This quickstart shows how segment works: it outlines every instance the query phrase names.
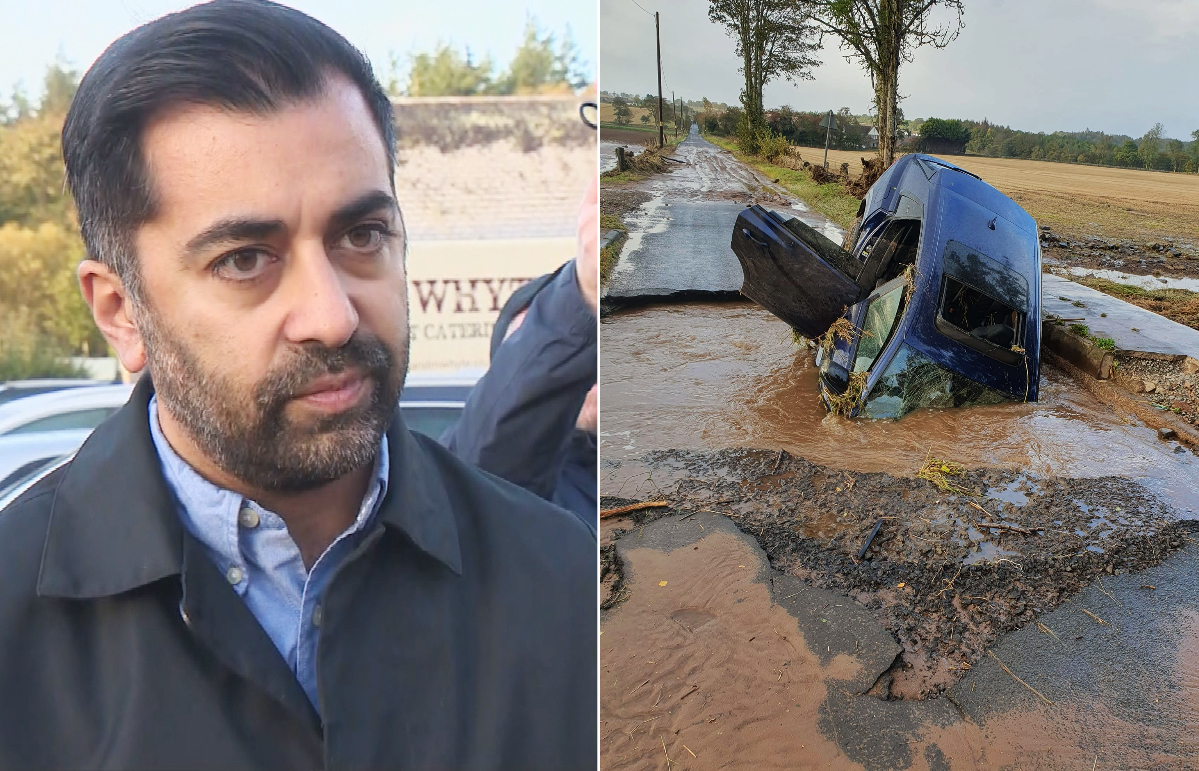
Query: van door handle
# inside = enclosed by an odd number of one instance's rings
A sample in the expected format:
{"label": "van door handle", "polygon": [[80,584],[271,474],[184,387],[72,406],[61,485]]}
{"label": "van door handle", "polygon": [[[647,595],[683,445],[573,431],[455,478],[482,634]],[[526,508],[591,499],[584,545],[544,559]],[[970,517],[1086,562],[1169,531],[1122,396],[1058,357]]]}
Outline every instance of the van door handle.
{"label": "van door handle", "polygon": [[742,232],[745,237],[752,242],[765,249],[769,249],[769,244],[763,241],[759,241],[753,237],[751,233],[747,228],[743,228]]}

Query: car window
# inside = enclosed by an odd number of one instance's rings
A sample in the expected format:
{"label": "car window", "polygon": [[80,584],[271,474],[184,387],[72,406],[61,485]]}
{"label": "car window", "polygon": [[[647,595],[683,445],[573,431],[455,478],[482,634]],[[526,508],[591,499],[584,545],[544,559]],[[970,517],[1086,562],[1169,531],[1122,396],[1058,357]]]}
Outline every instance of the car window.
{"label": "car window", "polygon": [[21,466],[0,480],[0,498],[11,489],[39,472],[48,465],[56,460],[58,456],[34,459]]}
{"label": "car window", "polygon": [[896,322],[906,286],[904,282],[898,282],[894,288],[875,298],[869,304],[862,327],[863,332],[858,343],[852,372],[868,371],[886,343]]}
{"label": "car window", "polygon": [[418,404],[409,404],[401,403],[402,416],[407,427],[412,431],[420,433],[437,440],[451,427],[456,424],[462,412],[462,407],[434,406],[425,406]]}
{"label": "car window", "polygon": [[908,344],[903,343],[867,397],[863,414],[868,417],[897,419],[916,409],[923,407],[941,408],[1000,403],[1011,400],[1008,396],[978,383],[961,374],[941,366]]}
{"label": "car window", "polygon": [[17,434],[61,430],[94,428],[114,412],[115,408],[92,408],[61,413],[33,420],[10,430],[7,434]]}
{"label": "car window", "polygon": [[955,241],[949,241],[945,250],[944,268],[935,326],[944,335],[1010,366],[1019,365],[1022,361],[1029,285],[1023,276],[992,259]]}

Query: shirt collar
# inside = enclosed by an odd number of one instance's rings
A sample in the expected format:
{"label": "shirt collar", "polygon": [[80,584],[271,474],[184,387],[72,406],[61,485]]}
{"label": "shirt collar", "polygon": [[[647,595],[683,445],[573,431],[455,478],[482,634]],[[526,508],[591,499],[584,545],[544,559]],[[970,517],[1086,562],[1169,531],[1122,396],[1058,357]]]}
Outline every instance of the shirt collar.
{"label": "shirt collar", "polygon": [[[240,562],[240,547],[235,538],[229,539],[229,533],[238,533],[237,520],[239,511],[249,501],[238,493],[217,486],[206,479],[177,454],[162,432],[159,420],[157,396],[150,397],[148,409],[148,420],[151,437],[159,459],[164,478],[179,504],[179,514],[188,530],[217,554],[225,564],[236,564]],[[390,468],[387,436],[383,435],[375,460],[374,483],[367,491],[355,520],[348,530],[352,533],[361,530],[370,522],[386,495]]]}
{"label": "shirt collar", "polygon": [[[142,377],[127,403],[118,413],[95,429],[65,469],[54,492],[38,583],[38,595],[79,598],[117,595],[181,572],[185,530],[176,512],[177,503],[164,475],[149,425],[149,403],[154,391],[149,377]],[[388,452],[385,465],[388,489],[378,513],[381,522],[405,535],[413,544],[457,573],[462,574],[461,555],[455,512],[446,489],[443,468],[432,456],[440,450],[413,438],[398,411],[387,434]]]}

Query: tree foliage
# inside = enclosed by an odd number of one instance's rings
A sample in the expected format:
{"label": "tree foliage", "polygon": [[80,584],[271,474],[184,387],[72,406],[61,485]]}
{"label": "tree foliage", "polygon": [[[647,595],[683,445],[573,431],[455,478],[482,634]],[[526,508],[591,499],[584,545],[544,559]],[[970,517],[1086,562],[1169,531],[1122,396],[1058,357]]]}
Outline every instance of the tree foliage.
{"label": "tree foliage", "polygon": [[19,90],[0,111],[4,118],[0,123],[0,338],[3,373],[0,379],[53,374],[64,371],[54,363],[66,354],[103,352],[106,347],[81,296],[74,271],[85,255],[73,206],[64,184],[65,174],[60,145],[62,123],[78,83],[78,72],[57,61],[47,71],[41,100],[35,105]]}
{"label": "tree foliage", "polygon": [[418,97],[431,96],[470,96],[486,93],[491,85],[492,64],[486,57],[478,63],[473,62],[469,49],[462,55],[448,45],[440,43],[433,52],[416,54],[411,59],[406,95]]}
{"label": "tree foliage", "polygon": [[[615,122],[619,124],[629,124],[631,117],[631,111],[627,100],[617,95],[612,102]],[[642,118],[648,118],[643,113]]]}
{"label": "tree foliage", "polygon": [[[879,153],[884,167],[893,161],[897,122],[899,70],[902,62],[911,62],[916,49],[924,46],[945,47],[956,38],[962,28],[963,0],[814,0],[814,18],[822,31],[839,39],[848,60],[857,60],[868,72],[875,94],[874,100],[879,138]],[[943,24],[932,24],[932,14],[939,7],[956,16],[956,20]]]}
{"label": "tree foliage", "polygon": [[780,77],[792,82],[812,78],[811,69],[820,64],[814,53],[819,49],[818,33],[811,22],[809,0],[710,0],[708,19],[723,26],[734,41],[737,55],[741,57],[744,82],[741,98],[744,109],[738,134],[740,147],[747,152],[757,152],[758,134],[765,130],[763,91],[766,84]]}
{"label": "tree foliage", "polygon": [[409,57],[409,70],[405,86],[395,74],[398,64],[393,57],[393,76],[388,87],[394,94],[418,97],[529,94],[570,92],[586,85],[586,79],[581,70],[578,51],[568,30],[560,40],[553,33],[540,31],[535,19],[531,18],[526,25],[523,39],[507,68],[496,74],[492,61],[486,57],[476,62],[468,49],[462,54],[448,44],[440,44],[431,52],[415,54]]}
{"label": "tree foliage", "polygon": [[939,140],[946,143],[959,144],[964,148],[971,138],[971,130],[963,121],[955,119],[946,120],[935,118],[929,118],[921,124],[921,139],[926,140]]}
{"label": "tree foliage", "polygon": [[[1138,141],[1125,135],[1112,135],[1096,131],[1037,133],[1021,131],[988,123],[964,120],[960,123],[969,129],[970,138],[965,147],[967,153],[987,156],[1081,163],[1096,165],[1154,169],[1162,171],[1199,172],[1199,139],[1185,144],[1182,140],[1163,139],[1157,125]],[[921,126],[922,137],[927,130]],[[1157,149],[1149,149],[1150,143]]]}

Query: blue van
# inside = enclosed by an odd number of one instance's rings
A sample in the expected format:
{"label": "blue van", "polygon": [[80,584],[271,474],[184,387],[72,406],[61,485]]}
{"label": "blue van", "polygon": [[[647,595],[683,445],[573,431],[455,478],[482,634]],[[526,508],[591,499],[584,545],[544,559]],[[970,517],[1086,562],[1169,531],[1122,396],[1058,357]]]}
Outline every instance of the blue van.
{"label": "blue van", "polygon": [[745,272],[742,293],[788,323],[801,336],[821,340],[817,354],[822,398],[829,409],[851,417],[898,418],[919,407],[949,407],[1038,399],[1041,302],[1041,260],[1037,224],[1018,204],[970,172],[932,156],[911,153],[897,160],[868,191],[843,249],[802,222],[755,205],[739,214],[731,245]]}

